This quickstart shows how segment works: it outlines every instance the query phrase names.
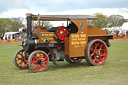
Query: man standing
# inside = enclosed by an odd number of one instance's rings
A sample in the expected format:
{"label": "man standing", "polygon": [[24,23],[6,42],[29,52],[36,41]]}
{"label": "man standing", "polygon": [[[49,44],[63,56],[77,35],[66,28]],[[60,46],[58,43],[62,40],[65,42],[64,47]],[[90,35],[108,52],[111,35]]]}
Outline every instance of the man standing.
{"label": "man standing", "polygon": [[2,43],[1,38],[1,32],[0,35],[0,43]]}
{"label": "man standing", "polygon": [[2,33],[0,36],[0,43],[4,42],[3,41],[4,34]]}
{"label": "man standing", "polygon": [[126,35],[128,40],[128,30],[126,30]]}

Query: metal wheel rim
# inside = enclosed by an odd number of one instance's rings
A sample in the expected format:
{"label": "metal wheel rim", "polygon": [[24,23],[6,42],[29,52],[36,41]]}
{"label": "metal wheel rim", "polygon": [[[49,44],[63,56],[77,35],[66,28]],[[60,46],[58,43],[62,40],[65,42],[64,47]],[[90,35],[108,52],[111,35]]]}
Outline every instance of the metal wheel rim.
{"label": "metal wheel rim", "polygon": [[[68,31],[66,27],[59,27],[57,30],[57,36],[60,40],[64,40],[68,33]],[[63,32],[63,34],[60,33]]]}
{"label": "metal wheel rim", "polygon": [[19,68],[23,69],[28,68],[28,60],[26,59],[27,55],[27,54],[24,53],[24,50],[20,50],[15,54],[14,59],[14,64]]}
{"label": "metal wheel rim", "polygon": [[35,52],[32,56],[30,60],[30,65],[32,69],[34,72],[38,72],[46,70],[46,69],[48,65],[49,60],[47,54],[41,51],[36,51],[38,52]]}
{"label": "metal wheel rim", "polygon": [[105,44],[106,43],[104,43],[101,41],[96,41],[92,43],[89,50],[89,57],[92,63],[96,65],[100,65],[104,63],[107,57],[108,51],[107,53],[107,48]]}

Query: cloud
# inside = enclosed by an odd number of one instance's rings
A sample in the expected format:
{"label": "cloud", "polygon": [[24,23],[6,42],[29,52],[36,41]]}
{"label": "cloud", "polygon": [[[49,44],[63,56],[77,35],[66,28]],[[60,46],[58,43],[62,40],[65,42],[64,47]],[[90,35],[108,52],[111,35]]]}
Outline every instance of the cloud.
{"label": "cloud", "polygon": [[45,0],[45,1],[43,0],[39,2],[38,2],[35,0],[34,0],[33,4],[34,2],[33,7],[36,8],[38,11],[38,8],[46,11],[47,12],[56,12],[60,11],[58,12],[64,11],[78,9],[85,9],[100,8],[128,8],[128,4],[127,6],[128,0]]}
{"label": "cloud", "polygon": [[0,17],[25,17],[26,12],[27,13],[40,14],[89,14],[91,15],[95,13],[103,13],[105,15],[119,14],[125,16],[123,17],[128,18],[128,4],[127,6],[128,0],[0,0]]}
{"label": "cloud", "polygon": [[57,15],[66,15],[64,14],[71,15],[93,15],[95,13],[101,13],[108,16],[113,15],[118,15],[118,14],[123,16],[128,19],[128,8],[92,8],[90,9],[83,9],[69,10],[58,12],[50,12],[42,11],[41,9],[36,11],[36,10],[32,13],[35,14],[39,14],[37,13],[45,15],[52,15],[50,14]]}
{"label": "cloud", "polygon": [[0,16],[2,18],[8,18],[21,17],[25,17],[27,15],[24,15],[30,11],[26,9],[11,9],[11,10],[1,13]]}
{"label": "cloud", "polygon": [[60,12],[60,14],[73,14],[86,15],[93,15],[95,13],[101,13],[108,16],[113,15],[119,15],[117,14],[124,16],[124,18],[128,19],[128,8],[93,8],[91,9],[84,9],[78,10],[80,9],[76,10],[72,10]]}
{"label": "cloud", "polygon": [[128,8],[128,4],[127,6],[128,0],[0,0],[0,13],[13,9],[27,9],[31,10],[32,9],[37,9],[35,10],[41,9],[47,12],[56,12],[60,11],[59,12],[68,10],[83,9],[101,8]]}
{"label": "cloud", "polygon": [[42,8],[42,10],[44,10],[48,12],[51,11],[49,12],[53,11],[52,12],[71,10],[78,9],[85,9],[100,8],[128,8],[128,4],[127,6],[128,0],[43,0],[39,2],[38,2],[35,0],[33,1],[33,0],[29,3],[33,2],[34,4],[31,4],[35,7],[33,8]]}
{"label": "cloud", "polygon": [[73,15],[77,15],[75,14],[82,15],[93,15],[95,13],[101,13],[108,16],[115,14],[116,16],[118,14],[124,16],[127,20],[128,18],[128,8],[94,8],[90,9],[84,9],[70,10],[58,12],[47,12],[43,10],[42,12],[42,9],[37,9],[39,10],[34,9],[28,10],[30,9],[12,9],[6,12],[1,13],[0,16],[1,17],[6,17],[4,18],[9,17],[9,18],[14,17],[24,17],[25,19],[26,15],[24,14],[28,13],[32,13],[36,15],[38,14],[45,15],[66,15],[64,14]]}
{"label": "cloud", "polygon": [[[10,10],[11,9],[27,8],[28,9],[28,7],[27,4],[25,3],[25,1],[22,1],[22,0],[2,0],[0,1],[0,12],[4,12]],[[26,1],[27,1],[27,0]]]}

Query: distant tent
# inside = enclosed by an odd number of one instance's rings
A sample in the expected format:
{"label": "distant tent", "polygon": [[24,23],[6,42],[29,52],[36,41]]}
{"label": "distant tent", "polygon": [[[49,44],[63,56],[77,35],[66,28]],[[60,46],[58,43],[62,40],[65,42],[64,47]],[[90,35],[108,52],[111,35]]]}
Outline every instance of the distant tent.
{"label": "distant tent", "polygon": [[15,39],[15,36],[19,35],[19,32],[6,32],[4,35],[3,39],[5,39],[5,36],[7,36],[7,39]]}
{"label": "distant tent", "polygon": [[128,22],[126,23],[124,23],[121,28],[127,30],[128,30]]}

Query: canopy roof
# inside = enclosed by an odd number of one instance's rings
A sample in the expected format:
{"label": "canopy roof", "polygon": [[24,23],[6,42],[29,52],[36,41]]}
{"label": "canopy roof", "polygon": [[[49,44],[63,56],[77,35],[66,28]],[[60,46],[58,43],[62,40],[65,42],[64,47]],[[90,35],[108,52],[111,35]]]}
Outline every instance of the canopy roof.
{"label": "canopy roof", "polygon": [[32,19],[35,20],[39,18],[43,20],[64,20],[77,19],[82,19],[93,20],[97,19],[97,17],[90,15],[32,15]]}

